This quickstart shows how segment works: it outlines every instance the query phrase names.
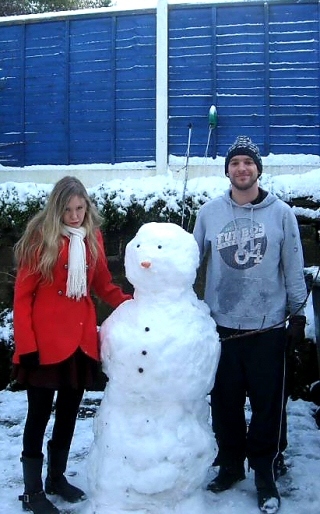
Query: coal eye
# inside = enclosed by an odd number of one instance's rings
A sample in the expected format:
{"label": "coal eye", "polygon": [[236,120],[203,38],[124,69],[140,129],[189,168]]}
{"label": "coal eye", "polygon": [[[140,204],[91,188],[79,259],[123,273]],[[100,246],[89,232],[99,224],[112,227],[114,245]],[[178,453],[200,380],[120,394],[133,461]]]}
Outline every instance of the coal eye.
{"label": "coal eye", "polygon": [[158,245],[158,249],[161,249],[162,247],[162,245]]}
{"label": "coal eye", "polygon": [[137,244],[137,248],[141,247],[140,246],[140,244]]}

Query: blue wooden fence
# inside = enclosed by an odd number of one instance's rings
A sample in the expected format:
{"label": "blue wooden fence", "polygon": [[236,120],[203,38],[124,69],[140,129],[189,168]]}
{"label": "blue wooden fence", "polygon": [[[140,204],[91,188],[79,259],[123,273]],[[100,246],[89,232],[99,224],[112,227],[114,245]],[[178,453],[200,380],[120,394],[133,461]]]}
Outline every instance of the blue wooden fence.
{"label": "blue wooden fence", "polygon": [[[144,11],[108,12],[66,15],[45,19],[29,17],[0,22],[0,160],[1,165],[20,166],[48,164],[113,163],[156,160],[156,10],[149,9]],[[208,113],[211,105],[216,105],[218,113],[218,125],[211,139],[209,156],[224,155],[229,144],[240,134],[248,134],[258,143],[263,154],[320,154],[320,5],[318,0],[280,1],[219,4],[169,5],[168,17],[169,76],[168,91],[168,154],[185,155],[189,128],[192,123],[191,156],[204,156],[208,137]]]}

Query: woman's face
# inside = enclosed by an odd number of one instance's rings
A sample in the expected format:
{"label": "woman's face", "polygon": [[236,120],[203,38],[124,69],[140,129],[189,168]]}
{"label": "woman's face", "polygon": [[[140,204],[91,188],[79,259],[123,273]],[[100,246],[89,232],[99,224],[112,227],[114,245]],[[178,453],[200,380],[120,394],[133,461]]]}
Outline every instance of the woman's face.
{"label": "woman's face", "polygon": [[75,228],[78,228],[82,226],[86,212],[87,207],[85,199],[79,196],[73,196],[70,200],[64,212],[62,220],[65,225]]}

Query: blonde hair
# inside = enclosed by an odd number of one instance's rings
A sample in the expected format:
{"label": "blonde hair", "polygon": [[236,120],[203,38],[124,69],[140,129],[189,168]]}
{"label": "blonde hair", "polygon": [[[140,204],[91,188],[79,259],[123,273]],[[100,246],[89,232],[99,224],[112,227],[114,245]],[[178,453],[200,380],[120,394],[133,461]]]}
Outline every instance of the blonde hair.
{"label": "blonde hair", "polygon": [[99,214],[95,206],[92,202],[82,182],[75,177],[67,176],[57,182],[53,188],[48,198],[45,208],[34,216],[29,222],[23,235],[14,247],[15,256],[18,267],[27,267],[31,273],[40,273],[42,277],[45,281],[52,281],[52,272],[60,251],[62,240],[61,231],[63,223],[63,217],[67,206],[73,196],[78,196],[84,199],[86,203],[86,211],[82,227],[86,228],[86,236],[90,252],[95,262],[98,254],[98,244],[96,234],[96,229],[102,224],[102,218]]}

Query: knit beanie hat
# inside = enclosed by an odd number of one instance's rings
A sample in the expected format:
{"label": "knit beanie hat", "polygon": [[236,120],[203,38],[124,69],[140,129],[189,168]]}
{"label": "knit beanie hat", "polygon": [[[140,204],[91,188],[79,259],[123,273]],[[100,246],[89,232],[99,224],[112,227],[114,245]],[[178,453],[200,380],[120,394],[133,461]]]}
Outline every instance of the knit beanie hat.
{"label": "knit beanie hat", "polygon": [[258,146],[252,142],[250,138],[246,136],[238,136],[234,143],[230,146],[227,152],[225,160],[225,173],[227,176],[228,170],[228,166],[231,158],[237,155],[246,155],[252,158],[256,165],[258,169],[258,176],[262,175],[262,167],[263,169],[262,161]]}

